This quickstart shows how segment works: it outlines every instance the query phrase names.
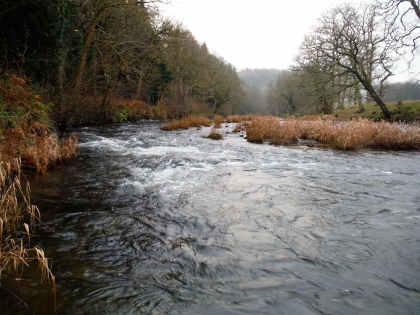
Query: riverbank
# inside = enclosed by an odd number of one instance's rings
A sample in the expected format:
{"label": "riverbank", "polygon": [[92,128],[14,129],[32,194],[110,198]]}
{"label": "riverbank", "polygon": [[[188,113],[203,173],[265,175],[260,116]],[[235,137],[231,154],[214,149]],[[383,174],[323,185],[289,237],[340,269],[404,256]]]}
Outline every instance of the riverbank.
{"label": "riverbank", "polygon": [[[383,119],[383,115],[381,111],[375,103],[369,103],[364,105],[361,111],[359,106],[355,105],[336,110],[334,113],[335,118],[342,120],[361,119],[368,119],[376,121],[379,121]],[[392,102],[387,104],[393,121],[398,121],[411,122],[420,121],[420,101],[403,101],[399,102]]]}
{"label": "riverbank", "polygon": [[[392,123],[383,121],[377,122],[365,119],[349,120],[345,121],[337,120],[332,116],[318,117],[314,116],[282,119],[278,117],[268,116],[230,116],[225,118],[223,122],[233,122],[238,123],[234,131],[238,132],[242,130],[246,133],[247,141],[255,143],[267,143],[275,145],[292,145],[303,142],[300,140],[309,140],[310,145],[316,145],[341,150],[357,150],[365,148],[370,148],[388,150],[420,150],[420,128],[410,124]],[[162,125],[161,130],[171,130],[186,129],[190,127],[209,126],[209,121],[195,116],[191,116]],[[221,118],[216,116],[213,123],[215,128],[221,127]]]}
{"label": "riverbank", "polygon": [[55,131],[55,124],[50,116],[54,105],[43,101],[40,95],[36,94],[29,84],[22,78],[12,74],[0,82],[0,162],[8,162],[12,165],[18,165],[11,162],[17,159],[21,160],[20,166],[27,169],[32,169],[39,173],[45,173],[49,167],[62,161],[70,159],[76,156],[77,152],[77,137],[74,135],[69,135],[60,139]]}
{"label": "riverbank", "polygon": [[[25,309],[25,303],[16,291],[19,290],[23,279],[27,273],[28,269],[32,268],[31,277],[35,283],[42,284],[47,284],[47,287],[51,287],[49,294],[51,305],[55,305],[56,294],[55,283],[55,276],[53,275],[49,261],[45,254],[43,249],[37,246],[32,246],[31,242],[33,226],[40,221],[41,214],[38,208],[31,203],[31,192],[29,184],[25,184],[24,180],[21,175],[21,163],[19,159],[15,159],[8,163],[0,162],[0,278],[0,288],[1,296],[7,300],[11,300],[13,305],[19,305]],[[15,306],[10,306],[13,310]]]}
{"label": "riverbank", "polygon": [[23,286],[22,278],[27,277],[33,279],[39,289],[39,280],[52,288],[50,295],[51,305],[55,305],[55,280],[50,263],[42,248],[31,244],[33,237],[33,227],[40,222],[41,216],[40,210],[31,203],[31,192],[27,179],[22,176],[22,169],[34,171],[38,173],[45,174],[49,168],[58,163],[74,158],[77,153],[77,138],[74,134],[59,138],[55,131],[55,127],[51,117],[51,109],[53,105],[45,102],[40,95],[35,92],[25,79],[12,74],[0,81],[0,289],[2,297],[11,303],[8,307],[14,309],[15,305],[26,307],[18,292]]}
{"label": "riverbank", "polygon": [[61,130],[65,130],[77,127],[84,126],[103,125],[113,123],[132,122],[136,122],[140,120],[165,120],[168,118],[178,117],[176,113],[172,117],[168,107],[165,103],[161,102],[155,105],[148,104],[143,101],[120,97],[111,97],[107,100],[102,97],[76,95],[71,97],[66,97],[58,107],[52,111],[52,117]]}

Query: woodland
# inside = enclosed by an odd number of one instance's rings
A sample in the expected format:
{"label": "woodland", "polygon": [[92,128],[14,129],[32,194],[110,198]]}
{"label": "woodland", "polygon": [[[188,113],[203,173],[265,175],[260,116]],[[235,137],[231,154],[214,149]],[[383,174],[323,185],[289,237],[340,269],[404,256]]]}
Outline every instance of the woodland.
{"label": "woodland", "polygon": [[1,51],[0,62],[1,74],[5,80],[10,73],[29,80],[46,103],[54,104],[51,109],[52,118],[60,129],[76,125],[119,121],[131,118],[158,118],[163,119],[180,116],[190,112],[231,113],[240,104],[241,84],[234,67],[210,52],[204,43],[198,43],[189,30],[160,16],[157,7],[160,1],[146,1],[94,0],[90,1],[58,0],[45,1],[39,0],[19,0],[15,1],[2,1],[0,40]]}
{"label": "woodland", "polygon": [[[278,115],[330,113],[349,105],[358,105],[360,113],[364,111],[364,104],[371,102],[377,105],[382,118],[392,120],[392,114],[386,103],[418,99],[418,82],[389,83],[394,73],[392,67],[405,54],[417,59],[417,44],[419,32],[419,9],[417,1],[399,0],[380,1],[358,6],[346,4],[332,8],[321,16],[314,30],[305,37],[295,63],[288,70],[264,69],[247,69],[240,71],[220,57],[210,52],[206,44],[197,41],[191,31],[161,15],[158,8],[165,0],[140,1],[136,0],[20,0],[12,1],[2,0],[0,16],[0,76],[4,87],[10,85],[10,75],[22,78],[39,98],[51,121],[50,126],[61,132],[72,126],[136,120],[143,118],[161,119],[178,118],[189,114],[222,115],[256,113]],[[9,107],[3,94],[0,113],[3,125],[21,119],[24,111]]]}

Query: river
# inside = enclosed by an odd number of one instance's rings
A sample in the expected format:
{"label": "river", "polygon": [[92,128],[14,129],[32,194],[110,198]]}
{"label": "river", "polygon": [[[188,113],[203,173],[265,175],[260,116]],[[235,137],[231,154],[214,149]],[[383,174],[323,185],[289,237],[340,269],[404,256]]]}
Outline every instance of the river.
{"label": "river", "polygon": [[79,129],[80,154],[77,160],[51,171],[48,176],[35,178],[32,182],[34,201],[41,208],[43,222],[39,229],[41,244],[52,259],[57,280],[58,314],[300,314],[381,314],[420,314],[420,153],[375,151],[347,152],[301,146],[285,147],[251,144],[238,134],[229,133],[234,125],[224,126],[225,138],[222,142],[202,138],[209,132],[209,128],[172,132],[160,131],[158,122]]}

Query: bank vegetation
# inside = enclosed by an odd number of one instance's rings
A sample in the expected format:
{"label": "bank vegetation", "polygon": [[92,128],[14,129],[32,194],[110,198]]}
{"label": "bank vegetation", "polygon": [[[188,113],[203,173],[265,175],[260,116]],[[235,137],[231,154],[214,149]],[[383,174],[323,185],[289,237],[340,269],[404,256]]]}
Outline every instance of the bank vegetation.
{"label": "bank vegetation", "polygon": [[420,128],[407,125],[402,125],[398,123],[391,123],[383,121],[379,122],[375,122],[365,119],[346,121],[335,120],[332,116],[323,119],[319,118],[308,117],[305,119],[297,119],[293,118],[282,120],[277,117],[256,117],[249,123],[245,125],[247,140],[254,143],[269,143],[275,145],[287,145],[298,144],[300,140],[312,140],[311,145],[328,147],[341,150],[357,150],[365,148],[392,150],[420,150]]}
{"label": "bank vegetation", "polygon": [[15,159],[8,162],[0,162],[0,272],[0,291],[5,291],[19,302],[22,302],[19,297],[2,284],[9,282],[16,282],[16,279],[20,278],[30,266],[35,265],[38,278],[42,283],[46,283],[52,287],[51,300],[55,305],[55,277],[51,270],[51,266],[42,248],[31,245],[32,231],[32,226],[40,221],[40,212],[38,208],[31,203],[30,189],[28,184],[25,184],[21,174],[20,159]]}

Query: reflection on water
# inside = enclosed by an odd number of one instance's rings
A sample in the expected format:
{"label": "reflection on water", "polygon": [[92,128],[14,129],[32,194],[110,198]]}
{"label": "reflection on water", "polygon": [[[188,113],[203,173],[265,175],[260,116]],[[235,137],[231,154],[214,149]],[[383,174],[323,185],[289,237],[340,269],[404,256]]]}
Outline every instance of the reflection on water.
{"label": "reflection on water", "polygon": [[85,128],[80,130],[81,146],[78,160],[33,181],[34,198],[43,212],[43,223],[40,228],[42,244],[53,259],[59,292],[58,307],[61,314],[420,314],[420,154],[375,152],[347,153],[303,147],[279,147],[250,144],[236,134],[228,134],[223,142],[215,142],[201,137],[208,129],[168,133],[160,131],[157,123],[144,123],[140,125],[121,125],[102,128]]}

